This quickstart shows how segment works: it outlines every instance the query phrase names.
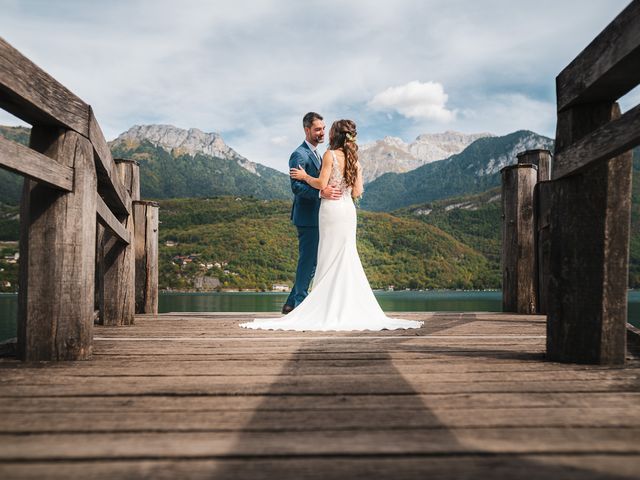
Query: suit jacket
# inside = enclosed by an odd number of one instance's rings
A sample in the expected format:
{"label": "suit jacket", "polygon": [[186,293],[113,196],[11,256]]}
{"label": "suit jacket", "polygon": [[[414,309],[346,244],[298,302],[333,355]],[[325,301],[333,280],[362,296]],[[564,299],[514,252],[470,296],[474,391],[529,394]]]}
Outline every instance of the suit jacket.
{"label": "suit jacket", "polygon": [[[294,193],[294,199],[291,212],[291,219],[296,226],[309,227],[318,226],[318,216],[321,198],[318,190],[301,181],[290,179],[292,192]],[[304,142],[291,154],[289,161],[289,167],[292,168],[299,166],[303,167],[308,174],[317,178],[320,172],[321,164],[307,144]]]}

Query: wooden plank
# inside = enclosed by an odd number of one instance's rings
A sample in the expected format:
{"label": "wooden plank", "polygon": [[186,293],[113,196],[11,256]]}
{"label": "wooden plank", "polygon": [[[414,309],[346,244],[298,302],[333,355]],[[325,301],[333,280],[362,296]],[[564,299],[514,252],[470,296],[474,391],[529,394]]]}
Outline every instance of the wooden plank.
{"label": "wooden plank", "polygon": [[632,405],[640,405],[640,392],[586,392],[528,392],[488,393],[416,394],[409,403],[405,395],[370,395],[324,396],[320,402],[317,395],[279,395],[276,402],[268,402],[271,397],[258,395],[252,396],[183,395],[151,396],[101,396],[97,402],[95,396],[78,396],[0,397],[0,407],[7,416],[16,413],[44,413],[81,412],[98,414],[117,411],[123,414],[127,412],[154,412],[158,415],[168,412],[189,412],[198,417],[210,412],[260,411],[359,410],[414,410],[417,402],[425,408],[435,410],[498,409],[522,408],[541,410],[571,408],[622,408]]}
{"label": "wooden plank", "polygon": [[633,0],[556,78],[558,112],[577,104],[604,101],[615,101],[640,83],[640,21],[640,0]]}
{"label": "wooden plank", "polygon": [[447,381],[416,377],[404,382],[396,375],[373,377],[370,382],[357,382],[355,377],[334,375],[326,383],[313,376],[284,378],[265,376],[239,376],[236,380],[225,377],[125,377],[119,381],[100,377],[99,382],[87,381],[81,377],[75,377],[53,384],[42,381],[36,384],[13,384],[11,389],[3,389],[0,393],[1,397],[42,396],[76,396],[187,395],[316,395],[320,397],[340,395],[379,395],[458,394],[536,392],[582,392],[603,391],[637,392],[637,379],[628,377],[614,377],[609,379],[595,378],[522,381],[512,378],[502,381],[470,382],[468,377],[463,381]]}
{"label": "wooden plank", "polygon": [[473,479],[489,478],[497,480],[510,480],[524,477],[531,480],[565,479],[600,480],[604,478],[627,479],[635,478],[640,457],[635,455],[603,453],[590,455],[580,454],[530,454],[508,455],[492,454],[436,456],[405,455],[399,453],[391,455],[311,456],[305,458],[290,458],[278,456],[235,459],[231,458],[218,458],[213,460],[181,459],[100,460],[60,462],[10,462],[1,464],[7,478],[18,479],[53,479],[86,478],[90,472],[90,478],[110,480],[116,478],[187,478],[195,480],[271,480],[309,480],[374,479],[378,480]]}
{"label": "wooden plank", "polygon": [[[404,399],[413,407],[400,410],[371,409],[345,410],[313,408],[317,400],[309,402],[309,408],[304,410],[265,410],[258,406],[259,412],[249,410],[193,412],[189,411],[163,412],[161,416],[154,412],[131,412],[119,410],[108,412],[57,412],[54,417],[49,413],[16,413],[0,418],[0,431],[4,434],[38,434],[60,432],[78,433],[145,432],[214,432],[250,430],[256,432],[344,431],[437,429],[450,428],[541,428],[546,427],[589,428],[640,428],[640,406],[608,407],[558,408],[538,409],[520,408],[484,409],[471,407],[463,410],[439,409],[427,410],[414,399]],[[266,406],[278,401],[265,399]]]}
{"label": "wooden plank", "polygon": [[[349,373],[353,375],[379,374],[391,370],[390,362],[393,361],[393,367],[404,375],[425,372],[432,374],[487,373],[515,373],[538,372],[542,375],[552,375],[558,372],[585,372],[585,367],[562,368],[562,365],[548,362],[516,362],[507,360],[485,359],[482,363],[472,362],[467,358],[457,359],[406,359],[386,356],[388,358],[358,359],[331,359],[289,363],[285,360],[263,359],[259,361],[247,359],[222,359],[218,358],[197,360],[191,359],[169,363],[160,359],[134,362],[118,358],[102,358],[87,365],[82,365],[75,362],[66,362],[60,365],[48,365],[50,375],[78,376],[82,377],[122,375],[126,376],[207,375],[226,376],[249,375],[321,375],[326,376]],[[0,364],[0,371],[6,380],[15,376],[22,378],[42,376],[42,369],[23,366]]]}
{"label": "wooden plank", "polygon": [[74,169],[74,188],[72,192],[62,194],[31,181],[25,181],[21,204],[20,287],[18,302],[18,342],[20,358],[28,361],[85,359],[91,356],[94,304],[95,245],[96,233],[96,182],[92,148],[87,139],[72,131],[34,126],[31,133],[31,147]]}
{"label": "wooden plank", "polygon": [[64,127],[71,129],[88,138],[89,134],[89,106],[9,44],[6,40],[0,37],[0,106],[14,115],[33,125],[37,124]]}
{"label": "wooden plank", "polygon": [[121,223],[114,215],[101,197],[97,194],[96,199],[96,209],[97,217],[100,222],[105,228],[109,229],[112,234],[114,234],[119,241],[127,245],[131,243],[131,236],[126,226]]}
{"label": "wooden plank", "polygon": [[[410,318],[428,318],[433,335],[413,336],[395,332],[341,333],[253,332],[239,329],[236,324],[255,314],[214,315],[207,314],[138,316],[136,325],[127,328],[99,327],[98,335],[118,335],[118,340],[98,341],[94,360],[64,364],[22,364],[14,360],[0,360],[0,409],[7,414],[0,419],[0,471],[11,478],[72,477],[76,474],[98,478],[157,476],[158,472],[177,478],[431,478],[515,478],[525,470],[528,478],[602,478],[617,473],[631,477],[636,474],[640,453],[635,439],[640,435],[640,387],[637,380],[640,363],[632,360],[625,368],[569,365],[540,361],[545,339],[538,335],[498,335],[501,327],[509,331],[545,332],[541,316],[518,316],[499,313],[443,315],[409,313]],[[148,351],[148,355],[126,355],[128,350]]]}
{"label": "wooden plank", "polygon": [[99,125],[90,106],[88,124],[89,126],[88,135],[95,152],[96,166],[96,170],[98,181],[98,192],[113,211],[118,215],[123,217],[132,213],[131,208],[131,198],[124,186],[119,176],[117,167],[113,159],[109,148]]}
{"label": "wooden plank", "polygon": [[434,429],[418,430],[289,432],[285,436],[276,432],[199,432],[180,433],[176,432],[143,433],[59,434],[9,435],[0,433],[0,441],[4,447],[0,451],[0,461],[18,461],[113,458],[120,459],[197,458],[275,456],[325,456],[410,454],[415,455],[474,454],[498,454],[567,453],[600,454],[604,453],[638,455],[640,451],[637,439],[640,434],[639,428],[544,428],[544,435],[533,435],[530,428],[456,429],[444,433]]}
{"label": "wooden plank", "polygon": [[0,136],[0,166],[30,179],[46,185],[50,187],[70,192],[73,188],[73,168],[63,165],[36,151]]}
{"label": "wooden plank", "polygon": [[[181,377],[187,382],[217,385],[223,385],[235,382],[246,384],[254,381],[262,383],[273,381],[283,388],[292,387],[297,383],[314,382],[330,387],[333,382],[346,384],[349,380],[354,383],[354,388],[368,387],[372,381],[384,382],[388,385],[404,385],[399,381],[400,372],[389,362],[378,364],[378,372],[364,371],[355,371],[351,373],[352,368],[342,368],[331,370],[324,368],[309,369],[297,368],[299,361],[288,364],[280,364],[281,369],[276,368],[254,371],[243,369],[233,370],[231,366],[227,367],[230,371],[227,375],[219,372],[210,373],[203,370],[194,372],[184,369],[164,374],[150,368],[132,374],[110,373],[104,365],[102,374],[83,375],[71,372],[67,369],[51,369],[46,377],[42,377],[42,371],[28,370],[3,371],[3,383],[11,383],[12,387],[24,385],[73,385],[93,387],[97,383],[108,385],[115,383],[132,384],[146,377],[153,377],[151,381],[166,384]],[[638,369],[612,370],[604,369],[574,370],[564,370],[558,369],[552,372],[546,371],[507,370],[487,371],[444,371],[421,373],[402,371],[401,379],[418,386],[429,382],[454,383],[469,381],[488,382],[528,381],[533,382],[546,382],[551,374],[555,380],[578,382],[620,380],[627,380],[639,374]],[[300,376],[310,377],[301,381]],[[371,377],[364,380],[363,375]]]}
{"label": "wooden plank", "polygon": [[578,173],[587,166],[613,158],[630,150],[640,143],[640,104],[621,116],[606,123],[567,147],[556,152],[552,178],[557,179]]}

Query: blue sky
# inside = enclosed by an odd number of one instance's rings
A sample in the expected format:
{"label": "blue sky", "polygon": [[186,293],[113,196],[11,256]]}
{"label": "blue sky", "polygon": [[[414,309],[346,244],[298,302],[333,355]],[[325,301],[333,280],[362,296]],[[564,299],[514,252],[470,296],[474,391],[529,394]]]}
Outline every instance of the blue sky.
{"label": "blue sky", "polygon": [[[343,117],[357,121],[361,143],[391,135],[410,141],[422,133],[450,130],[504,134],[524,128],[553,137],[555,129],[555,77],[629,2],[625,0],[463,0],[323,1],[267,0],[198,1],[134,0],[128,1],[0,0],[0,30],[2,37],[94,107],[108,140],[135,124],[160,123],[221,133],[227,143],[249,159],[285,171],[289,153],[302,141],[301,117],[310,109],[322,113],[328,123]],[[640,96],[635,90],[623,100],[623,108],[637,104]],[[16,124],[16,119],[0,111],[0,124]]]}

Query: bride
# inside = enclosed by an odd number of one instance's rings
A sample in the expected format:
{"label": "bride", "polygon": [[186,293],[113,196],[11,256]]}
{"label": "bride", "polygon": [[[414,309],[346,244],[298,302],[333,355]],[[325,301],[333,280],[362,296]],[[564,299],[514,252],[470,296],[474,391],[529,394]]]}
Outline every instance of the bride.
{"label": "bride", "polygon": [[303,168],[295,168],[290,171],[291,177],[305,182],[319,191],[329,184],[339,187],[342,192],[341,200],[322,200],[319,213],[319,240],[317,264],[312,291],[295,310],[280,318],[258,318],[253,322],[241,324],[240,327],[256,329],[311,331],[337,331],[399,329],[419,328],[423,322],[389,318],[383,312],[373,294],[360,261],[356,245],[356,211],[353,200],[363,193],[363,184],[361,166],[358,160],[355,123],[350,120],[340,120],[333,123],[329,135],[330,149],[324,154],[319,178],[308,175]]}

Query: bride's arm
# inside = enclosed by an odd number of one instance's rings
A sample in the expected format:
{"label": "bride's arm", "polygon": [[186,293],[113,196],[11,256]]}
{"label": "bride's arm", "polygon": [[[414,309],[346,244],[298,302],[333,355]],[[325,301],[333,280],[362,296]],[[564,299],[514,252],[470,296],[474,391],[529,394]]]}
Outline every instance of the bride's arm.
{"label": "bride's arm", "polygon": [[319,177],[317,178],[309,175],[302,167],[290,169],[290,175],[292,179],[303,181],[314,188],[322,190],[328,185],[331,169],[332,161],[330,152],[326,151],[323,157],[322,165]]}
{"label": "bride's arm", "polygon": [[352,189],[352,198],[356,198],[361,196],[364,190],[363,185],[362,168],[360,163],[358,161],[357,166],[358,168],[356,180],[355,184]]}

